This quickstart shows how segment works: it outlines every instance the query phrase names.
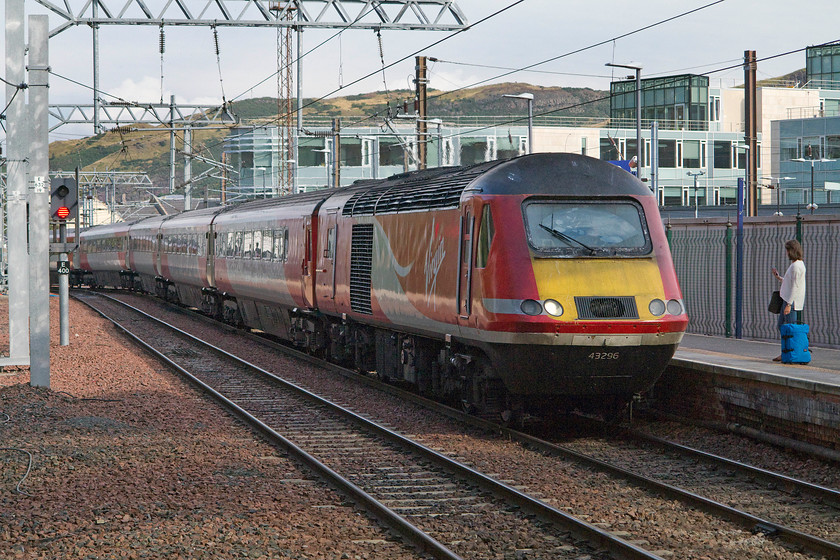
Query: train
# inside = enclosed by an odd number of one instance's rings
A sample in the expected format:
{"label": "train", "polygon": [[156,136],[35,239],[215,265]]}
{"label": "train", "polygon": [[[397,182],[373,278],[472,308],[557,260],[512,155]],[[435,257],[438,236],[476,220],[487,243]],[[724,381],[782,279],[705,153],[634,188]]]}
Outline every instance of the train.
{"label": "train", "polygon": [[84,284],[146,292],[200,311],[219,320],[272,335],[310,353],[394,383],[408,384],[421,394],[460,405],[479,414],[509,417],[541,410],[606,410],[619,408],[650,388],[663,372],[685,333],[688,318],[656,201],[649,188],[629,172],[599,159],[568,153],[539,153],[469,166],[420,170],[377,180],[361,180],[346,186],[89,228],[80,235],[79,266]]}

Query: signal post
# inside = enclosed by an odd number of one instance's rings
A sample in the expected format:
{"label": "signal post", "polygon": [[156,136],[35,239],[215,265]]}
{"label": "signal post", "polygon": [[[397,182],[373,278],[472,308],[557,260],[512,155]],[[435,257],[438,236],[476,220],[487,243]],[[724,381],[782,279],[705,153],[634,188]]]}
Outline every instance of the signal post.
{"label": "signal post", "polygon": [[76,218],[76,240],[78,240],[78,180],[69,178],[52,178],[51,183],[50,208],[50,218],[58,220],[59,228],[59,237],[57,269],[59,294],[60,318],[60,346],[69,346],[69,275],[70,271],[67,244],[67,219]]}

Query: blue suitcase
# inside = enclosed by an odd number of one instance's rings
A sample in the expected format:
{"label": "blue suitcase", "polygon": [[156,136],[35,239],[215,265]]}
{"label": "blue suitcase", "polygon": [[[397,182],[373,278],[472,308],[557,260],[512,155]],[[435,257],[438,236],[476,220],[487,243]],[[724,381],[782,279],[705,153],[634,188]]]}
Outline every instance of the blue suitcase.
{"label": "blue suitcase", "polygon": [[811,355],[808,345],[808,338],[809,326],[806,324],[783,324],[780,328],[781,333],[782,363],[808,364],[811,360]]}

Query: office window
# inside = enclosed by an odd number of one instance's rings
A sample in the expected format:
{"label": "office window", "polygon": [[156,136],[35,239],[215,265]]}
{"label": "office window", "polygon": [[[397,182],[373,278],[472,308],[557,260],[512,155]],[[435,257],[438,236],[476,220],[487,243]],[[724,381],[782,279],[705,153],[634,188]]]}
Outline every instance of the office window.
{"label": "office window", "polygon": [[618,142],[612,138],[600,138],[600,158],[603,160],[614,161],[619,159],[619,155]]}
{"label": "office window", "polygon": [[829,159],[840,159],[840,136],[835,135],[831,136],[826,136],[826,157]]}
{"label": "office window", "polygon": [[788,161],[799,157],[799,153],[798,142],[796,138],[780,138],[780,155],[781,161]]}
{"label": "office window", "polygon": [[713,144],[714,169],[732,169],[732,143],[728,141],[715,141]]}
{"label": "office window", "polygon": [[677,167],[677,157],[676,140],[659,140],[658,145],[658,150],[659,164],[660,168],[673,168]]}
{"label": "office window", "polygon": [[701,168],[700,147],[700,141],[694,140],[686,140],[682,142],[683,148],[683,167],[690,168]]}

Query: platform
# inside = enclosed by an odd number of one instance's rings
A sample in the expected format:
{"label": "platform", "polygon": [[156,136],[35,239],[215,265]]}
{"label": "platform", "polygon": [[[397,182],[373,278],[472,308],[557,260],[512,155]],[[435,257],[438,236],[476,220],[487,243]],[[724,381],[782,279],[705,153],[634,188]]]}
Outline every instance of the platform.
{"label": "platform", "polygon": [[775,343],[738,339],[686,334],[672,361],[672,365],[747,378],[759,381],[790,386],[832,394],[840,395],[840,350],[815,347],[810,348],[812,360],[808,365],[773,363],[772,358],[780,354],[780,343]]}
{"label": "platform", "polygon": [[811,347],[812,361],[809,365],[782,364],[771,360],[780,353],[780,343],[705,336],[688,334],[685,338],[665,372],[651,391],[651,407],[665,414],[748,435],[840,462],[840,350],[817,347]]}

